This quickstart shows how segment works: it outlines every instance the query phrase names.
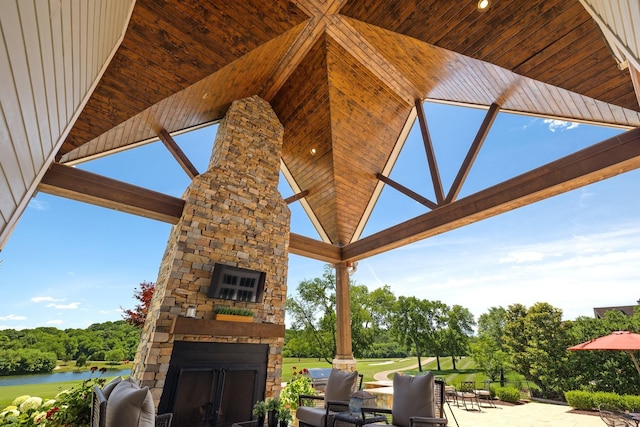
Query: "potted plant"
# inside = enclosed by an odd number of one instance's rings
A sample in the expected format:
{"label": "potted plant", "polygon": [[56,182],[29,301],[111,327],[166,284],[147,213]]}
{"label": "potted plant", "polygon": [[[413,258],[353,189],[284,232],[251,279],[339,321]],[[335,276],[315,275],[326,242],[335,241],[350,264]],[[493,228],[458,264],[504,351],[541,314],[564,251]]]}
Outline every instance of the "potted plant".
{"label": "potted plant", "polygon": [[290,409],[288,408],[284,408],[279,411],[278,419],[279,417],[279,427],[288,427],[289,423],[293,420],[293,417]]}
{"label": "potted plant", "polygon": [[218,320],[230,321],[243,322],[253,322],[253,311],[243,308],[237,308],[227,307],[221,306],[223,307],[215,307],[214,309],[215,319]]}
{"label": "potted plant", "polygon": [[257,401],[254,405],[252,409],[252,413],[255,418],[256,416],[258,427],[262,427],[264,424],[265,417],[267,412],[267,403],[264,401]]}
{"label": "potted plant", "polygon": [[268,427],[278,427],[278,414],[280,410],[281,406],[281,401],[279,397],[274,397],[267,402],[267,407]]}

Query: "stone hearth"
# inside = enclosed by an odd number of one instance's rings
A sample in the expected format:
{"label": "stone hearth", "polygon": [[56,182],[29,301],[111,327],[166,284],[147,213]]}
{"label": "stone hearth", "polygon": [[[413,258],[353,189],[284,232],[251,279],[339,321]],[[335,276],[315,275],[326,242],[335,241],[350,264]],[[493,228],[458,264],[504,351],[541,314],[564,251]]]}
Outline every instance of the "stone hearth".
{"label": "stone hearth", "polygon": [[[165,385],[175,342],[238,343],[269,345],[264,394],[261,398],[269,398],[279,393],[282,365],[290,212],[278,190],[278,185],[283,129],[270,105],[259,97],[252,97],[234,102],[219,127],[208,170],[195,178],[184,194],[185,206],[182,217],[171,231],[156,283],[156,289],[138,349],[132,375],[141,385],[150,387],[157,407]],[[266,276],[264,290],[258,302],[241,302],[207,297],[215,263],[264,272]],[[241,329],[214,320],[214,306],[249,308],[254,312],[254,321]],[[197,305],[196,319],[184,318],[188,305]]]}

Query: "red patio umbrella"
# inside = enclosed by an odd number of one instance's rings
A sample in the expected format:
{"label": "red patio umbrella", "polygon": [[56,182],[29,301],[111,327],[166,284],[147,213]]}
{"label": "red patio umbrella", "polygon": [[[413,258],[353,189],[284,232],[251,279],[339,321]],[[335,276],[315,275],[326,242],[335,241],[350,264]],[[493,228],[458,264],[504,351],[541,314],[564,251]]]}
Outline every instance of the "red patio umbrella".
{"label": "red patio umbrella", "polygon": [[596,338],[591,340],[568,348],[568,350],[574,351],[577,350],[614,350],[627,351],[630,355],[639,374],[640,374],[640,367],[633,352],[635,350],[640,350],[640,334],[627,331],[615,331],[610,334],[602,337]]}

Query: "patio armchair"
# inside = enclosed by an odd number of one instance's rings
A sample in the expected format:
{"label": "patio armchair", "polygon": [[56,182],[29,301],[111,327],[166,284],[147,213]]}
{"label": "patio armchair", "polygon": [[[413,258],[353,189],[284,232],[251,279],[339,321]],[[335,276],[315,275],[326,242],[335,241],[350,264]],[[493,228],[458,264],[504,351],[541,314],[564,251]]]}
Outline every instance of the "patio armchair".
{"label": "patio armchair", "polygon": [[[386,414],[391,416],[391,426],[402,427],[443,427],[447,425],[447,420],[444,412],[445,394],[445,383],[441,380],[434,380],[433,372],[413,377],[398,374],[394,374],[393,383],[393,401],[391,409],[377,408],[362,408],[362,418],[366,419],[375,415]],[[364,427],[378,427],[380,423],[364,424]]]}
{"label": "patio armchair", "polygon": [[349,403],[351,394],[358,390],[362,382],[362,375],[358,375],[357,371],[353,372],[346,372],[335,369],[332,369],[327,381],[323,396],[305,395],[299,395],[299,405],[296,411],[296,418],[298,419],[299,427],[331,427],[333,424],[333,415],[338,412],[344,412],[349,410]]}
{"label": "patio armchair", "polygon": [[638,427],[638,421],[633,418],[628,414],[616,407],[610,405],[604,404],[598,405],[598,410],[601,418],[607,426],[612,427]]}

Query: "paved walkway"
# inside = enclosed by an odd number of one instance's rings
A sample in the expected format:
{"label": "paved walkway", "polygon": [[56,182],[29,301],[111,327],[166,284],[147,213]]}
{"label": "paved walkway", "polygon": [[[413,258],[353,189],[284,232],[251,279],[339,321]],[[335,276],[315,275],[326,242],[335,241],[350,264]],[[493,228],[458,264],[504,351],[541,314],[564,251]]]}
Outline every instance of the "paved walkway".
{"label": "paved walkway", "polygon": [[[460,427],[604,427],[605,425],[598,415],[573,414],[568,406],[531,402],[525,404],[513,406],[497,405],[497,408],[482,408],[482,411],[469,411],[451,404],[451,408]],[[449,421],[448,426],[456,427],[456,423],[451,414],[450,408],[446,405],[445,412]]]}
{"label": "paved walkway", "polygon": [[[398,369],[383,371],[374,374],[374,379],[378,381],[388,380],[389,375],[395,372],[402,371],[413,370],[418,369],[419,365],[417,364],[414,365]],[[430,357],[428,358],[422,358],[422,364],[423,366],[429,363],[435,359],[435,357]]]}
{"label": "paved walkway", "polygon": [[[456,427],[456,419],[459,427],[604,427],[605,425],[598,415],[588,415],[571,412],[571,407],[559,405],[531,402],[525,404],[510,406],[497,404],[497,408],[483,407],[481,411],[468,411],[455,405],[446,406],[445,411],[451,427]],[[417,365],[393,370],[382,371],[373,376],[377,381],[386,380],[393,372],[417,369]],[[435,358],[424,359],[423,365],[428,363]]]}

